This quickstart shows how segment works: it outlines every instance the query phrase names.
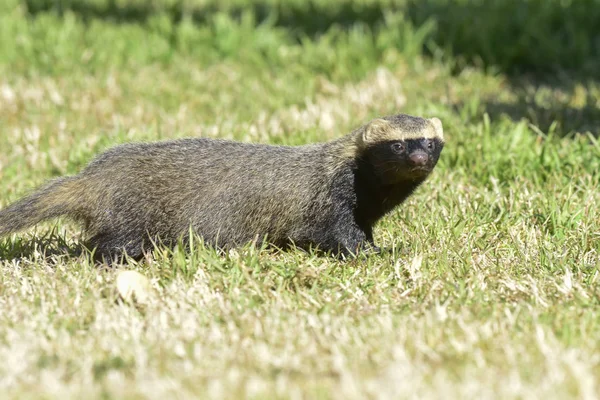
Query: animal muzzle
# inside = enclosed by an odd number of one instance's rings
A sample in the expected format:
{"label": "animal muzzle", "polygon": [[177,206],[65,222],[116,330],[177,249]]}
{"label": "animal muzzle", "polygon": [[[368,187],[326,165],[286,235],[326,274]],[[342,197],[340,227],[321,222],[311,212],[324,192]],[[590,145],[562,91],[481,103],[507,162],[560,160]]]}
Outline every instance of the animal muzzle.
{"label": "animal muzzle", "polygon": [[429,159],[429,157],[427,153],[423,152],[415,152],[411,154],[410,153],[409,159],[413,166],[418,167],[426,167],[428,163]]}

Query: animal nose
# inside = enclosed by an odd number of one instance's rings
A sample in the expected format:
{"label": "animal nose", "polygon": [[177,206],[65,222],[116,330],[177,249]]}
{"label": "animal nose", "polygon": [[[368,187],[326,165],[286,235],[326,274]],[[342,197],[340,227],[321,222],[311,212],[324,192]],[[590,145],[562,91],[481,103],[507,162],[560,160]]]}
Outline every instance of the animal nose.
{"label": "animal nose", "polygon": [[413,164],[417,166],[424,166],[427,164],[428,160],[428,155],[425,153],[415,153],[410,155],[410,159]]}

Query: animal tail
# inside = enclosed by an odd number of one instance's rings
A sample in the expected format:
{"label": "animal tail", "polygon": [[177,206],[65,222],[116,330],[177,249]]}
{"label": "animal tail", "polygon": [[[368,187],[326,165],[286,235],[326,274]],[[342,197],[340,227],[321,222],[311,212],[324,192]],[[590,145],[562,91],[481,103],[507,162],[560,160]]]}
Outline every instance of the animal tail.
{"label": "animal tail", "polygon": [[45,185],[31,194],[1,210],[0,211],[0,236],[25,229],[45,220],[65,215],[76,216],[80,214],[83,203],[83,186],[80,179],[76,177],[66,177],[54,180]]}

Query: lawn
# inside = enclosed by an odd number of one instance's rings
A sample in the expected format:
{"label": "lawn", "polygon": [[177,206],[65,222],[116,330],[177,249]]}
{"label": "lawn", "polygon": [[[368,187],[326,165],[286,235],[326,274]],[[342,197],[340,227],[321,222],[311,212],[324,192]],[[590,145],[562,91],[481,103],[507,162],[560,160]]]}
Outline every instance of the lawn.
{"label": "lawn", "polygon": [[[4,0],[0,6],[0,206],[4,207],[53,177],[77,173],[97,154],[118,143],[186,137],[218,137],[244,141],[294,145],[324,141],[340,136],[375,117],[399,112],[442,119],[447,142],[436,170],[408,201],[377,224],[374,238],[385,252],[344,261],[309,252],[248,247],[222,254],[195,241],[190,250],[158,248],[144,260],[110,268],[94,265],[89,254],[80,252],[81,227],[68,220],[55,220],[0,240],[0,392],[3,398],[357,398],[596,398],[600,390],[600,61],[600,0],[400,0],[226,0]],[[150,279],[151,289],[145,303],[121,302],[114,284],[121,270],[135,270]]]}

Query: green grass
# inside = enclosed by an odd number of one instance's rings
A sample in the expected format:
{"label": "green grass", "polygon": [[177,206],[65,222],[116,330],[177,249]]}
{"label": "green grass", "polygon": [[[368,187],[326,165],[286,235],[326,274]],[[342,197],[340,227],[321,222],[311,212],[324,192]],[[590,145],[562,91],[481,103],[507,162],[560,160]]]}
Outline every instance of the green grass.
{"label": "green grass", "polygon": [[154,291],[145,307],[121,303],[114,289],[117,270],[98,268],[77,251],[81,228],[68,221],[53,221],[0,240],[0,390],[6,398],[490,398],[595,398],[600,391],[600,141],[600,84],[593,72],[599,70],[598,1],[510,1],[440,0],[395,2],[380,0],[145,1],[139,0],[7,0],[0,5],[0,205],[5,206],[51,177],[76,173],[99,152],[120,142],[206,136],[269,143],[299,144],[330,140],[374,117],[400,112],[441,118],[448,141],[433,177],[406,203],[377,225],[375,237],[386,252],[345,262],[300,251],[277,252],[247,247],[223,256],[197,243],[190,252],[160,248],[148,259],[120,267],[137,270],[150,279]]}

